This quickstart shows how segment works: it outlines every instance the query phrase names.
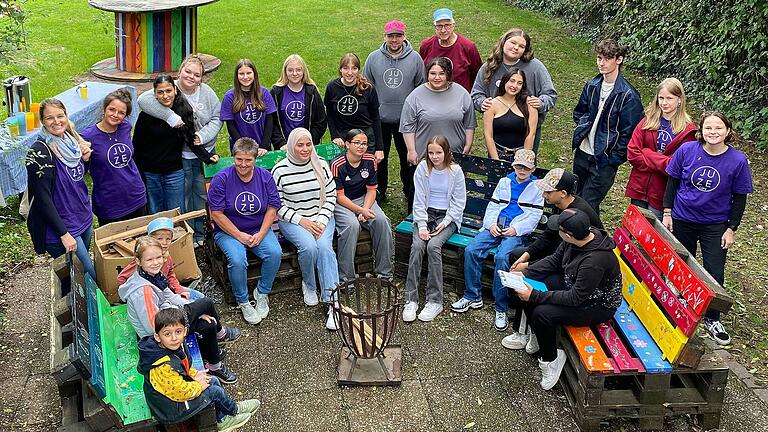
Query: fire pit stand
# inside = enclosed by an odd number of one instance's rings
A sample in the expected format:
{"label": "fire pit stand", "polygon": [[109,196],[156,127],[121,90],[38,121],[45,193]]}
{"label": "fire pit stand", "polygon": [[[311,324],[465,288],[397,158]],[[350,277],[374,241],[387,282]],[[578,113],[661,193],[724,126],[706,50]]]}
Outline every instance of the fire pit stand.
{"label": "fire pit stand", "polygon": [[339,300],[333,303],[336,321],[339,329],[338,333],[342,341],[338,370],[338,383],[345,385],[400,385],[402,378],[402,348],[398,345],[389,343],[394,334],[402,305],[398,285],[384,279],[365,277],[343,282],[334,290],[334,297]]}

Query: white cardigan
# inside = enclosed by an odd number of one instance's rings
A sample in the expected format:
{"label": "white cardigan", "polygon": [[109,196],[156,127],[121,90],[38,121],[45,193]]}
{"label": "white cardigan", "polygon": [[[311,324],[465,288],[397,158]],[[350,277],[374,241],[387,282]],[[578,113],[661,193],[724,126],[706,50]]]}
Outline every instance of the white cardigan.
{"label": "white cardigan", "polygon": [[[466,200],[466,187],[464,174],[460,166],[454,163],[450,165],[449,176],[451,183],[449,186],[449,203],[444,220],[446,227],[452,222],[456,224],[458,230],[461,226]],[[427,169],[427,162],[422,160],[417,167],[414,176],[414,185],[413,220],[419,229],[427,229],[427,212],[430,189],[430,175]]]}

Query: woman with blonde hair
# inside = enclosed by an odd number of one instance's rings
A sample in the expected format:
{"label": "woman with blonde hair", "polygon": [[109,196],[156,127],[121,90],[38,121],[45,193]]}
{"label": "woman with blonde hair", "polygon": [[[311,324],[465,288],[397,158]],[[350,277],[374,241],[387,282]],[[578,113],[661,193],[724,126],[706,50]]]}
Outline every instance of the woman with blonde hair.
{"label": "woman with blonde hair", "polygon": [[303,127],[309,130],[312,136],[313,143],[320,144],[327,126],[326,113],[322,98],[315,83],[311,78],[306,64],[303,58],[297,54],[291,54],[285,60],[282,67],[280,77],[271,90],[271,94],[277,106],[278,114],[275,119],[277,123],[273,128],[273,145],[277,148],[284,146],[287,138],[292,130],[298,127]]}
{"label": "woman with blonde hair", "polygon": [[235,67],[233,88],[227,91],[222,99],[220,117],[226,124],[229,137],[230,153],[234,156],[232,148],[237,139],[244,137],[251,138],[259,144],[258,157],[272,149],[272,139],[274,120],[277,109],[272,96],[266,88],[261,86],[257,69],[252,61],[244,58],[239,60]]}
{"label": "woman with blonde hair", "polygon": [[63,103],[57,99],[47,98],[40,103],[39,113],[42,127],[36,140],[32,145],[27,156],[27,172],[29,211],[27,225],[36,253],[40,254],[47,252],[51,257],[55,258],[68,252],[74,252],[82,263],[86,272],[95,280],[96,274],[89,252],[91,239],[93,217],[87,186],[84,181],[85,163],[90,159],[91,153],[90,143],[86,142],[77,134],[68,118],[66,109]]}
{"label": "woman with blonde hair", "polygon": [[686,97],[682,83],[677,78],[667,78],[658,85],[655,98],[648,105],[645,111],[645,116],[636,127],[628,144],[627,158],[632,166],[625,194],[634,205],[651,210],[660,220],[662,215],[663,199],[668,177],[666,169],[674,153],[683,143],[695,140],[697,128],[686,111]]}
{"label": "woman with blonde hair", "polygon": [[329,82],[326,88],[324,101],[328,118],[328,126],[333,142],[342,147],[344,146],[344,137],[350,129],[362,129],[368,137],[369,146],[367,151],[374,154],[378,162],[384,158],[382,134],[379,111],[379,100],[374,87],[361,72],[359,57],[353,53],[347,53],[342,56],[339,65],[339,77]]}

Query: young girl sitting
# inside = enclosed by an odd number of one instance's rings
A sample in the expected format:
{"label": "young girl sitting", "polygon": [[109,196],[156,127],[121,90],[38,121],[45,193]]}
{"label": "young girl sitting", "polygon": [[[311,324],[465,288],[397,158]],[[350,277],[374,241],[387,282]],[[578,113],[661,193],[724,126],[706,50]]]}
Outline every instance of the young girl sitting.
{"label": "young girl sitting", "polygon": [[215,407],[218,432],[233,431],[247,422],[260,405],[259,400],[253,399],[236,402],[230,398],[221,386],[219,380],[203,371],[198,371],[191,367],[185,348],[184,341],[188,332],[186,316],[180,309],[172,308],[159,311],[154,320],[154,335],[145,337],[139,341],[139,361],[138,370],[144,377],[144,391],[149,409],[160,424],[175,424],[188,420],[210,405]]}
{"label": "young girl sitting", "polygon": [[216,376],[223,383],[229,384],[236,382],[237,376],[222,363],[219,344],[233,341],[240,337],[240,331],[236,328],[222,326],[218,315],[211,300],[206,297],[192,302],[170,290],[169,281],[161,271],[164,263],[162,247],[158,241],[150,236],[137,239],[134,256],[139,267],[118,290],[121,299],[128,304],[128,317],[136,332],[140,338],[155,334],[154,322],[155,316],[159,310],[170,308],[179,308],[185,313],[191,330],[198,335],[201,354],[211,375]]}
{"label": "young girl sitting", "polygon": [[[164,217],[158,217],[150,222],[147,227],[148,235],[157,240],[160,244],[162,248],[164,262],[161,271],[168,281],[170,289],[175,293],[191,301],[204,297],[204,294],[196,290],[182,286],[177,277],[174,270],[174,262],[169,252],[169,249],[173,240],[173,222],[170,218]],[[134,260],[129,263],[120,273],[117,280],[119,285],[123,285],[136,270],[138,263]]]}
{"label": "young girl sitting", "polygon": [[464,173],[460,167],[453,162],[448,140],[445,136],[437,135],[429,140],[425,157],[416,168],[414,179],[415,191],[413,209],[413,236],[406,284],[407,302],[403,310],[402,320],[409,323],[415,320],[418,307],[418,286],[421,275],[423,252],[428,250],[428,275],[426,293],[426,305],[418,316],[421,321],[432,321],[443,309],[443,288],[442,247],[451,235],[459,229],[466,201],[466,189]]}

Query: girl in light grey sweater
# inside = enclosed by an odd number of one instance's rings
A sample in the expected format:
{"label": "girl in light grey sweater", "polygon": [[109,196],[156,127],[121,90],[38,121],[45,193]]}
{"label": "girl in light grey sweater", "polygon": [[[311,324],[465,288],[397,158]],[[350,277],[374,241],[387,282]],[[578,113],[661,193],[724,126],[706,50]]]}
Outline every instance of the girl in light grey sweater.
{"label": "girl in light grey sweater", "polygon": [[429,140],[427,147],[427,153],[416,169],[414,180],[415,191],[413,209],[413,236],[406,284],[407,302],[403,310],[403,320],[407,322],[415,320],[418,307],[418,286],[421,275],[422,263],[424,252],[428,251],[428,270],[425,307],[417,317],[422,321],[429,322],[442,311],[443,289],[442,246],[460,228],[466,201],[465,175],[459,165],[453,162],[449,144],[446,136],[438,135]]}

